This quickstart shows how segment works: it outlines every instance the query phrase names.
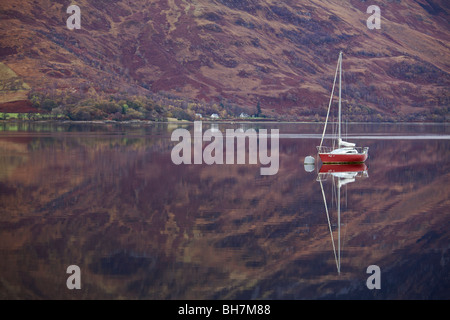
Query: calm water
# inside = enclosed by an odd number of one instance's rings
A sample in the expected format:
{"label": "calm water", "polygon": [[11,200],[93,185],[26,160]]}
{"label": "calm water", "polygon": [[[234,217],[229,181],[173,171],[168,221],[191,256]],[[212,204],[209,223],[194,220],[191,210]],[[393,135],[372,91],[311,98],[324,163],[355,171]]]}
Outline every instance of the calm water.
{"label": "calm water", "polygon": [[[449,189],[450,131],[448,125],[388,124],[352,124],[347,127],[357,145],[370,147],[367,168],[347,168],[347,179],[331,174],[319,174],[320,163],[310,172],[305,171],[303,163],[305,156],[314,155],[323,127],[319,124],[221,124],[214,127],[224,133],[226,128],[280,129],[279,172],[272,176],[260,176],[260,165],[174,165],[171,160],[171,133],[179,126],[171,124],[132,126],[96,125],[0,124],[0,299],[279,299],[450,299],[450,193]],[[75,264],[81,268],[81,290],[68,290],[66,268]],[[381,271],[381,289],[369,290],[366,285],[369,265],[378,265]],[[211,125],[203,123],[203,131]],[[183,125],[192,132],[192,125]],[[337,199],[341,208],[338,216]]]}

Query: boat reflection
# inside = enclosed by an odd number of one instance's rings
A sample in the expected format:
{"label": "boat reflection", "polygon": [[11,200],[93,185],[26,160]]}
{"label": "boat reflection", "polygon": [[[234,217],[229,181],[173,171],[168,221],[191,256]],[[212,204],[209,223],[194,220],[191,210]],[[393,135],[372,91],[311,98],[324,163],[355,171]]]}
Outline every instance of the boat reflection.
{"label": "boat reflection", "polygon": [[[341,195],[341,188],[350,183],[355,182],[357,178],[368,178],[368,167],[363,163],[356,164],[323,164],[320,169],[316,180],[320,183],[328,224],[338,275],[341,271]],[[329,211],[335,204],[337,211],[337,227],[338,225],[337,250],[335,244],[333,232],[331,225],[330,215]],[[330,202],[330,207],[328,206],[323,184],[323,182],[330,180],[332,183],[332,199]]]}

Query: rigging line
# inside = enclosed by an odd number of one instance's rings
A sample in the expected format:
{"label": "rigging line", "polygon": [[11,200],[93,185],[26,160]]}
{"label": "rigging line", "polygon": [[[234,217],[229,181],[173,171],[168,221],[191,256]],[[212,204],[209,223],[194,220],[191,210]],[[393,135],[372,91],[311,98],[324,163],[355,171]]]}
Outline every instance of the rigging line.
{"label": "rigging line", "polygon": [[339,63],[341,59],[341,55],[338,60],[338,62],[336,70],[333,84],[332,91],[328,108],[326,119],[323,132],[321,141],[319,150],[322,147],[323,141],[325,134],[328,120],[330,111],[330,108],[332,103],[334,92],[337,76],[339,67]]}
{"label": "rigging line", "polygon": [[328,223],[331,238],[332,242],[333,249],[336,265],[338,272],[340,272],[339,268],[338,259],[337,261],[336,251],[334,243],[334,239],[331,226],[328,210],[326,203],[326,199],[323,187],[322,181],[320,180],[319,180],[321,187],[323,197],[325,206]]}

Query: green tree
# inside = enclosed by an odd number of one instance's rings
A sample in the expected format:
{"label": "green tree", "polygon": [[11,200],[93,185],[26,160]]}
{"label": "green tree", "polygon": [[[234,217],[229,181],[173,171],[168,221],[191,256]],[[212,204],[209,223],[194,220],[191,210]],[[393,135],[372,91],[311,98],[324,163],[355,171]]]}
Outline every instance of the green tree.
{"label": "green tree", "polygon": [[42,102],[41,107],[42,109],[46,111],[50,111],[58,106],[56,102],[53,100],[49,98],[47,98]]}
{"label": "green tree", "polygon": [[128,109],[129,109],[129,106],[127,104],[123,104],[122,109],[122,114],[126,114]]}
{"label": "green tree", "polygon": [[30,99],[31,102],[33,107],[37,108],[41,108],[40,107],[41,100],[39,96],[35,94],[33,94]]}
{"label": "green tree", "polygon": [[257,104],[256,109],[257,107],[257,111],[256,116],[259,117],[263,114],[262,113],[260,101],[258,101]]}

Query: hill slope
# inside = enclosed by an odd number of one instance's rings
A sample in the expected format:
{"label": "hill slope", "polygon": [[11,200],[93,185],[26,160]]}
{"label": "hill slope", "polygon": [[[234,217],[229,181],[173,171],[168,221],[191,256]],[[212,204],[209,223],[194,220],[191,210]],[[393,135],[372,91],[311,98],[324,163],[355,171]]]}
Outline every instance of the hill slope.
{"label": "hill slope", "polygon": [[166,93],[207,103],[235,103],[254,114],[258,100],[265,115],[289,118],[318,119],[325,114],[339,51],[344,51],[344,94],[346,111],[356,119],[379,118],[409,120],[418,119],[444,119],[448,113],[450,80],[449,17],[450,6],[446,0],[410,0],[374,1],[381,9],[381,29],[369,30],[366,25],[368,3],[364,1],[310,0],[303,1],[209,0],[127,1],[81,0],[76,3],[81,8],[81,30],[69,30],[66,26],[68,1],[33,1],[13,0],[0,4],[0,61],[10,68],[36,92],[94,97],[122,93],[133,95],[151,95]]}

